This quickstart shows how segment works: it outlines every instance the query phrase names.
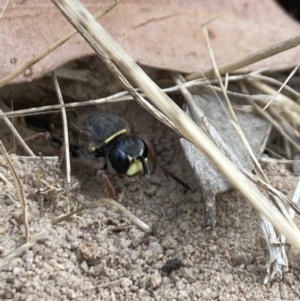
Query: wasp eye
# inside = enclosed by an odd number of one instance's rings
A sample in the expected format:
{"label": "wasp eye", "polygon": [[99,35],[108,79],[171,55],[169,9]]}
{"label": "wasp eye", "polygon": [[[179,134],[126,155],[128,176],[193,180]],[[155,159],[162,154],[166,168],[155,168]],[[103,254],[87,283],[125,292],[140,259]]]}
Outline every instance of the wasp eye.
{"label": "wasp eye", "polygon": [[116,147],[112,147],[109,152],[108,154],[108,158],[112,166],[118,174],[126,174],[127,171],[130,165],[130,162],[126,154],[120,148]]}

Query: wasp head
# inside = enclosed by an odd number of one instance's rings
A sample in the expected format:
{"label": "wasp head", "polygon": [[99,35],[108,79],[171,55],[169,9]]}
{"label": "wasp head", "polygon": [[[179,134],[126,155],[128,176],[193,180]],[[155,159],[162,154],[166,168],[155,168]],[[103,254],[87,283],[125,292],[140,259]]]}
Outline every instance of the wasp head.
{"label": "wasp head", "polygon": [[148,160],[148,149],[145,143],[142,139],[135,136],[128,135],[124,135],[117,139],[112,142],[109,148],[107,153],[107,157],[110,163],[114,169],[118,174],[125,174],[128,176],[132,176],[137,174],[142,171],[147,177],[150,173],[146,163]]}

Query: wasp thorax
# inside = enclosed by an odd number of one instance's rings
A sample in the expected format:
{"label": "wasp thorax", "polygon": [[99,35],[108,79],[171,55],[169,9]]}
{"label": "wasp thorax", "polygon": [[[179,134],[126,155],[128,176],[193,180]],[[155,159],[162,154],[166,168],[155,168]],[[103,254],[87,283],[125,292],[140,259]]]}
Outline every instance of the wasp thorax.
{"label": "wasp thorax", "polygon": [[124,135],[126,136],[122,136],[113,142],[112,143],[108,151],[107,156],[110,163],[117,173],[121,174],[125,174],[129,176],[132,176],[142,171],[143,171],[145,175],[149,175],[149,171],[146,163],[148,159],[148,150],[146,145],[142,139],[135,136]]}

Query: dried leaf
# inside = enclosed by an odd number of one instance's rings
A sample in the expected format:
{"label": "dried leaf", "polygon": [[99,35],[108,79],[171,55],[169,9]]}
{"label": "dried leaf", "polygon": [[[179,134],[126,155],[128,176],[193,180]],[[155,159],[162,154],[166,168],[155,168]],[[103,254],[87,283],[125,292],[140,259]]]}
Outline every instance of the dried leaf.
{"label": "dried leaf", "polygon": [[[200,108],[210,123],[222,138],[233,157],[238,158],[239,163],[247,170],[251,170],[254,166],[244,145],[230,121],[228,116],[224,110],[224,106],[220,103],[223,99],[222,95],[217,95],[208,88],[200,88],[198,91],[199,95],[193,95],[194,102],[194,106]],[[200,186],[201,186],[202,196],[205,206],[205,226],[215,226],[215,198],[217,194],[222,193],[232,188],[230,183],[223,177],[218,169],[191,143],[185,139],[181,137],[180,142],[187,160],[192,168]],[[252,113],[240,112],[236,112],[237,118],[242,129],[255,155],[259,157],[264,149],[266,141],[271,128],[267,121]],[[200,118],[200,116],[195,116],[190,113],[189,109],[186,109],[186,113],[192,117],[192,119]],[[232,97],[232,101],[239,101],[239,97]]]}
{"label": "dried leaf", "polygon": [[[203,71],[211,67],[201,27],[204,23],[216,18],[213,22],[208,25],[212,47],[218,64],[224,64],[291,37],[298,35],[300,27],[298,23],[294,21],[272,0],[231,1],[227,0],[192,0],[184,1],[126,0],[113,9],[108,15],[102,17],[100,22],[137,62],[150,66],[187,72]],[[0,4],[0,11],[2,11],[0,39],[1,56],[0,61],[0,78],[12,72],[60,38],[69,32],[72,28],[52,3],[47,0],[41,0],[37,2],[19,0],[9,1],[7,7],[4,0]],[[76,58],[94,53],[81,37],[77,35],[53,53],[15,80],[19,82],[39,77]],[[295,48],[265,60],[243,69],[243,71],[256,69],[261,67],[270,66],[274,69],[282,69],[296,65],[299,60],[299,49]],[[94,13],[112,3],[111,1],[86,0],[82,2]]]}

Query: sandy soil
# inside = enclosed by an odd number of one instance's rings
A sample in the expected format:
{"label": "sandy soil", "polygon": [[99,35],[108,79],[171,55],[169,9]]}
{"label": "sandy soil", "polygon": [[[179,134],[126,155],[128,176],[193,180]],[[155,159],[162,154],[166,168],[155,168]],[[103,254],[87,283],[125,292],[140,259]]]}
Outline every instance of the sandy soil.
{"label": "sandy soil", "polygon": [[[220,196],[217,203],[217,238],[203,227],[203,211],[199,205],[201,193],[181,150],[176,135],[155,120],[131,101],[111,107],[133,121],[140,135],[152,142],[158,154],[158,163],[189,184],[193,190],[184,194],[182,187],[159,168],[147,179],[143,177],[128,178],[110,177],[120,194],[120,203],[135,215],[153,228],[152,234],[147,234],[120,213],[106,206],[90,209],[56,225],[51,225],[51,218],[62,214],[66,208],[65,192],[52,190],[43,195],[39,192],[46,187],[42,180],[55,187],[64,186],[63,181],[58,180],[55,172],[35,165],[30,161],[13,157],[14,163],[21,178],[27,198],[30,232],[31,238],[43,230],[45,237],[7,262],[4,258],[25,243],[25,230],[22,221],[22,210],[16,191],[0,179],[0,299],[5,300],[218,300],[300,300],[299,257],[288,245],[287,250],[290,261],[290,271],[284,275],[284,279],[263,285],[268,252],[260,229],[258,215],[237,191],[231,191]],[[67,195],[72,207],[76,203],[89,203],[105,196],[103,185],[97,181],[93,169],[84,167],[74,162],[74,180],[78,181],[78,187]],[[283,167],[275,165],[266,169],[273,184],[291,196],[298,179]],[[0,163],[0,171],[10,183],[14,183],[5,161],[2,157]],[[182,265],[175,270],[165,264],[172,259],[179,259]],[[2,133],[6,138],[10,136],[5,129]]]}

